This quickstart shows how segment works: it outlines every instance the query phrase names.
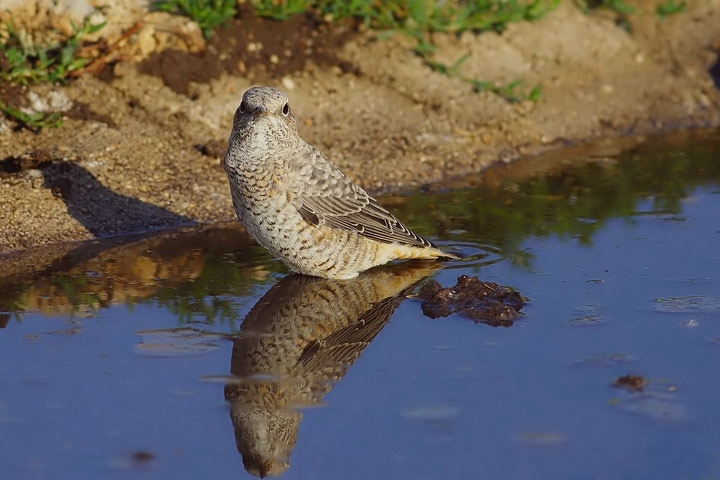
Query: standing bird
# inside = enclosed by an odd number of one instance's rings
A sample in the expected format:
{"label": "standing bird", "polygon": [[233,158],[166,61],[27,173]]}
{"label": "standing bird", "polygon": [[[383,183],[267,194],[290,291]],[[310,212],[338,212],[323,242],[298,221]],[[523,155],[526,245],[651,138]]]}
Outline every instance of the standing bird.
{"label": "standing bird", "polygon": [[354,183],[320,151],[300,138],[295,119],[291,112],[287,96],[280,90],[268,87],[253,87],[245,92],[233,119],[233,126],[223,164],[228,176],[235,211],[241,223],[256,241],[285,263],[293,272],[332,279],[349,279],[370,268],[397,259],[412,259],[459,258],[440,250],[429,241],[410,230],[359,186]]}

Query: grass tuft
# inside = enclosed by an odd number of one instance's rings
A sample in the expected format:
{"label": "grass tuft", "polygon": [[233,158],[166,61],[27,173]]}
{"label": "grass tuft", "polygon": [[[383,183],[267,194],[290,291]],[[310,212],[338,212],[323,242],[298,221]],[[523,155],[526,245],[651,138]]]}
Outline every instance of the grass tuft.
{"label": "grass tuft", "polygon": [[304,12],[311,12],[330,20],[353,18],[361,20],[366,26],[380,30],[392,29],[409,31],[459,33],[468,30],[478,31],[494,29],[501,30],[508,23],[523,20],[533,20],[541,17],[557,5],[560,0],[476,0],[472,1],[450,0],[443,1],[421,0],[391,0],[387,1],[367,0],[252,0],[256,15],[282,20]]}
{"label": "grass tuft", "polygon": [[[58,43],[49,45],[32,45],[15,26],[11,18],[9,22],[0,24],[0,81],[12,84],[26,85],[41,83],[49,83],[66,84],[72,74],[84,68],[93,59],[82,56],[81,50],[85,36],[96,32],[104,27],[105,23],[93,25],[86,21],[79,27],[73,24],[73,34],[68,38]],[[8,118],[14,121],[22,128],[28,128],[34,131],[47,127],[56,128],[62,124],[62,114],[58,112],[44,113],[26,113],[17,108],[0,101],[0,111]]]}
{"label": "grass tuft", "polygon": [[613,11],[620,15],[628,15],[636,11],[633,7],[627,4],[622,0],[576,0],[576,2],[582,10],[586,13],[595,8],[605,8]]}
{"label": "grass tuft", "polygon": [[[257,16],[270,18],[276,20],[282,21],[309,10],[314,2],[306,0],[257,0],[252,2],[254,11]],[[350,5],[356,2],[343,2]]]}
{"label": "grass tuft", "polygon": [[505,85],[497,85],[491,82],[477,80],[475,79],[467,79],[473,86],[474,91],[479,92],[484,91],[488,91],[500,96],[510,103],[519,103],[528,100],[534,103],[538,101],[542,94],[542,87],[539,83],[531,89],[528,93],[524,93],[518,90],[524,81],[519,79],[510,82]]}
{"label": "grass tuft", "polygon": [[81,56],[81,50],[84,36],[94,33],[105,27],[105,23],[94,25],[86,21],[79,27],[73,24],[73,34],[68,38],[60,43],[49,45],[31,45],[15,27],[14,23],[11,19],[8,23],[0,24],[0,81],[24,85],[36,83],[55,83],[66,84],[69,77],[72,72],[82,69],[92,59]]}
{"label": "grass tuft", "polygon": [[680,13],[685,11],[687,5],[685,1],[676,2],[675,0],[666,0],[661,4],[656,7],[656,13],[660,18],[661,20],[668,16]]}
{"label": "grass tuft", "polygon": [[[205,38],[210,38],[214,29],[223,25],[237,13],[236,0],[154,0],[153,5],[157,10],[171,13],[175,13],[187,16],[197,23],[201,30]],[[294,3],[299,0],[295,0],[287,3]]]}
{"label": "grass tuft", "polygon": [[41,128],[58,128],[62,123],[62,114],[59,112],[43,113],[39,112],[33,113],[26,113],[18,109],[8,105],[0,100],[0,111],[8,118],[16,122],[20,128],[26,128],[37,133]]}

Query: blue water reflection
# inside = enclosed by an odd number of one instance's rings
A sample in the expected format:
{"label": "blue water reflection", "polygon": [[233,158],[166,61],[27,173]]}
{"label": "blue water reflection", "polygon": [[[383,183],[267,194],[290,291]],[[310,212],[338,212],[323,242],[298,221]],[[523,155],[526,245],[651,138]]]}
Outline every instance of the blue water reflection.
{"label": "blue water reflection", "polygon": [[[414,196],[393,208],[414,227],[424,215],[433,221],[419,228],[473,257],[428,274],[444,286],[453,285],[460,274],[477,275],[483,280],[513,287],[531,300],[511,328],[493,328],[455,315],[434,320],[423,316],[418,299],[397,296],[423,274],[388,294],[393,301],[390,320],[360,348],[355,362],[325,377],[276,371],[253,377],[254,392],[282,411],[276,400],[288,391],[274,388],[293,378],[306,379],[315,395],[287,404],[288,419],[300,411],[297,434],[283,479],[595,478],[599,479],[720,478],[720,384],[716,371],[720,361],[720,186],[715,153],[720,150],[717,136],[682,144],[648,147],[586,171],[579,167],[498,186],[494,198],[489,187]],[[247,384],[248,376],[233,370],[232,357],[252,349],[238,346],[255,334],[262,344],[269,332],[243,333],[243,318],[286,272],[235,229],[192,232],[97,249],[103,253],[73,262],[55,260],[64,267],[29,274],[7,259],[0,333],[0,431],[4,440],[0,455],[1,478],[250,478],[238,449],[227,390]],[[629,374],[642,376],[648,384],[640,391],[613,386],[617,379]],[[654,163],[677,169],[662,183],[639,166]],[[515,210],[503,228],[480,204]],[[242,426],[255,441],[271,441],[272,428]],[[707,155],[690,169],[675,164]],[[330,303],[349,312],[342,294]],[[609,210],[595,197],[612,193]],[[305,307],[318,302],[317,292],[308,295]],[[592,191],[593,180],[606,187]],[[278,349],[278,341],[260,349]]]}

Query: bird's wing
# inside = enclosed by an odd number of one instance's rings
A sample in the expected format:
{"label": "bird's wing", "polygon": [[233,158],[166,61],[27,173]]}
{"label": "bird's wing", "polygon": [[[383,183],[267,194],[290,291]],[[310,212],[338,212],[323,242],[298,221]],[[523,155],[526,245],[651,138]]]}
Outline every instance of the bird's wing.
{"label": "bird's wing", "polygon": [[335,228],[351,231],[383,243],[397,243],[420,247],[435,247],[432,243],[412,231],[403,224],[364,190],[349,179],[316,148],[308,145],[308,149],[301,155],[304,161],[296,167],[298,174],[290,188],[296,208],[306,221],[314,225],[325,225]]}
{"label": "bird's wing", "polygon": [[326,370],[339,367],[348,367],[355,361],[369,344],[385,326],[395,309],[405,299],[401,294],[386,298],[374,304],[371,309],[363,313],[356,322],[332,333],[325,338],[314,340],[307,345],[296,363],[309,370]]}

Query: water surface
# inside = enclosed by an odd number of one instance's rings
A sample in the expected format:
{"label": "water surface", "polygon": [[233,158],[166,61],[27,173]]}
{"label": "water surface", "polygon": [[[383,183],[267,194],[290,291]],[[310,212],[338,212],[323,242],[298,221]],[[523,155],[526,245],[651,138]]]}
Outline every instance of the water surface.
{"label": "water surface", "polygon": [[[251,474],[279,474],[288,479],[595,478],[599,479],[720,478],[720,383],[717,372],[720,354],[720,135],[714,132],[635,140],[633,145],[603,142],[492,170],[458,188],[435,187],[382,201],[416,230],[466,258],[441,269],[434,263],[400,264],[374,270],[349,283],[293,276],[232,224],[141,237],[65,245],[0,258],[0,350],[5,361],[0,364],[0,470],[3,478],[251,478]],[[457,314],[435,319],[426,318],[414,293],[429,278],[451,287],[462,273],[514,288],[529,299],[522,316],[504,327],[492,327]],[[629,385],[617,380],[634,375]]]}

